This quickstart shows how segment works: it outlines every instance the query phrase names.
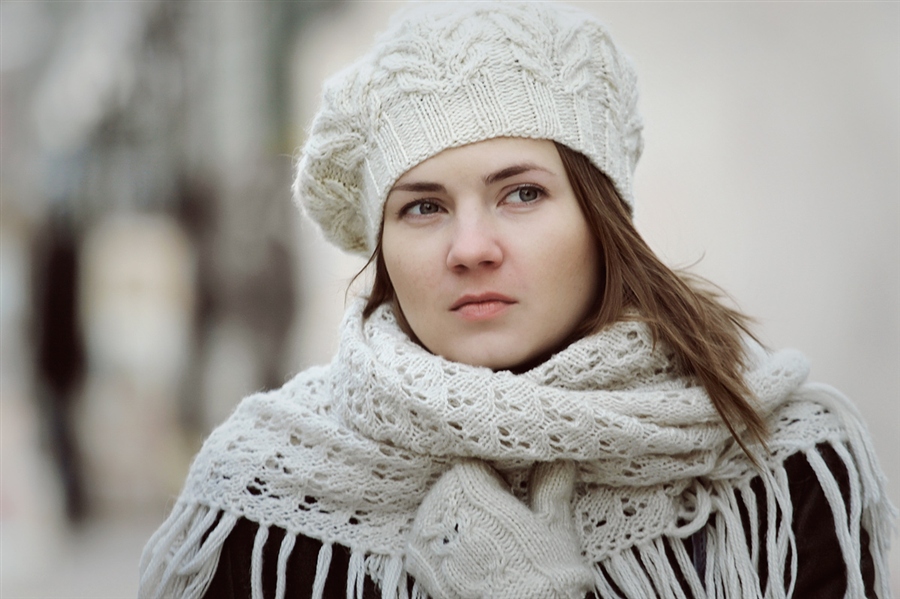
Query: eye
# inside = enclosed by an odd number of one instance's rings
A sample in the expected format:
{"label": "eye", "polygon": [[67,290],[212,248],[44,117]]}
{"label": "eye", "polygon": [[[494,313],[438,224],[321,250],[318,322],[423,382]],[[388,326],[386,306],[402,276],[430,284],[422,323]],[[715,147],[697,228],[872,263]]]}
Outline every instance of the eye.
{"label": "eye", "polygon": [[404,206],[401,212],[401,216],[425,216],[438,213],[441,209],[437,203],[426,200],[417,200]]}
{"label": "eye", "polygon": [[545,195],[544,190],[539,187],[531,185],[524,185],[517,188],[505,197],[506,201],[513,203],[530,203],[540,199]]}

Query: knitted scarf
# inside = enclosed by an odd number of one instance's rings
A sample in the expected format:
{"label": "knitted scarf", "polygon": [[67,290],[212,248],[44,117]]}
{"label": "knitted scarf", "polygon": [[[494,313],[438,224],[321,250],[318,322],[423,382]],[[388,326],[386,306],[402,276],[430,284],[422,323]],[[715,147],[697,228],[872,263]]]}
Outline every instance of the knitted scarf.
{"label": "knitted scarf", "polygon": [[[796,573],[791,499],[782,463],[787,456],[804,451],[828,498],[848,572],[848,596],[862,596],[863,582],[859,573],[861,528],[868,532],[880,596],[889,596],[886,560],[892,510],[868,434],[853,406],[835,389],[806,382],[807,361],[796,351],[769,353],[751,342],[745,376],[772,431],[768,452],[758,450],[759,468],[740,450],[696,380],[679,375],[672,352],[654,342],[645,323],[625,320],[573,344],[526,373],[516,374],[446,361],[415,344],[400,330],[389,308],[383,306],[364,322],[360,300],[349,308],[342,325],[339,351],[330,365],[305,370],[279,390],[249,396],[207,440],[193,463],[185,487],[168,519],[149,541],[141,560],[141,597],[201,597],[216,568],[221,545],[240,517],[258,523],[252,572],[254,598],[262,596],[262,549],[272,525],[287,530],[279,552],[277,598],[283,597],[286,565],[298,533],[322,541],[313,596],[322,593],[334,543],[351,548],[348,591],[360,593],[366,574],[380,585],[385,597],[407,597],[404,541],[419,504],[431,485],[460,458],[481,458],[500,472],[516,495],[524,496],[529,469],[535,462],[575,459],[580,473],[572,508],[585,556],[594,564],[598,596],[625,597],[684,596],[677,578],[687,582],[695,597],[760,597],[757,560],[764,554],[770,580],[794,580]],[[850,474],[850,496],[845,500],[816,447],[831,444]],[[708,528],[706,565],[702,581],[681,541],[714,521]],[[764,551],[747,541],[738,504],[746,506],[752,531],[766,530]],[[792,589],[769,583],[765,597],[789,597]],[[749,481],[762,480],[766,506],[759,506]],[[426,596],[414,586],[413,595]]]}

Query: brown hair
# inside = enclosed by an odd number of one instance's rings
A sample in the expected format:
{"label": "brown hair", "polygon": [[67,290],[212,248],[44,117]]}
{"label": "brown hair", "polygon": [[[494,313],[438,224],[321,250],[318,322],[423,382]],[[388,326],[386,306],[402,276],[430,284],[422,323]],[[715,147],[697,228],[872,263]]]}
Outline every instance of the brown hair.
{"label": "brown hair", "polygon": [[[754,398],[743,377],[745,352],[742,335],[750,335],[748,317],[722,303],[722,293],[704,279],[683,271],[674,271],[663,264],[635,229],[629,208],[621,199],[611,181],[582,154],[557,143],[557,148],[570,183],[601,253],[601,290],[587,318],[566,341],[565,345],[627,317],[640,319],[648,325],[656,343],[661,341],[672,350],[683,373],[695,377],[706,390],[715,408],[741,448],[752,458],[739,429],[745,429],[751,439],[765,445],[767,434],[766,424],[754,406]],[[366,318],[379,306],[386,302],[395,302],[395,294],[384,263],[380,240],[368,264],[375,263],[373,286],[363,313]],[[409,328],[398,310],[401,326],[410,334]]]}

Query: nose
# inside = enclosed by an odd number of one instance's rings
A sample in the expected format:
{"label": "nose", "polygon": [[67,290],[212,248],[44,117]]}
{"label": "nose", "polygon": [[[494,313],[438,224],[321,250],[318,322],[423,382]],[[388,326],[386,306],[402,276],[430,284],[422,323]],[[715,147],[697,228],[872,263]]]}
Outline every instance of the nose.
{"label": "nose", "polygon": [[499,266],[503,260],[503,252],[496,226],[490,221],[490,217],[483,213],[458,215],[453,230],[453,234],[447,256],[447,265],[451,270],[460,271]]}

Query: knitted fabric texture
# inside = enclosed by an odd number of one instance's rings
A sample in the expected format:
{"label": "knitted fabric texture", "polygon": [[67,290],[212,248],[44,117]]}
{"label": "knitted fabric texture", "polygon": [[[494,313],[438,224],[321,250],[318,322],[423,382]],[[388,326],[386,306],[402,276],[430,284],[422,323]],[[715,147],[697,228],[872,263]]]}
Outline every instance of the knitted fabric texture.
{"label": "knitted fabric texture", "polygon": [[406,556],[406,568],[431,595],[447,599],[486,597],[496,599],[583,599],[593,585],[593,574],[580,553],[580,544],[574,530],[570,505],[577,470],[571,461],[546,462],[535,466],[529,484],[529,506],[510,493],[504,480],[482,460],[468,460],[459,463],[439,479],[420,505],[410,533]]}
{"label": "knitted fabric texture", "polygon": [[633,207],[632,176],[642,149],[641,121],[636,108],[637,96],[636,75],[630,62],[614,45],[605,27],[589,14],[559,4],[487,2],[438,3],[418,5],[400,14],[367,55],[325,83],[322,102],[299,160],[293,191],[295,199],[321,227],[326,237],[344,250],[368,256],[374,250],[380,230],[384,202],[392,185],[405,171],[445,149],[497,137],[522,137],[554,140],[586,155],[615,185],[624,202]]}
{"label": "knitted fabric texture", "polygon": [[[529,470],[537,462],[572,460],[578,465],[572,512],[583,555],[594,568],[594,587],[602,597],[682,596],[678,575],[690,585],[695,597],[763,597],[756,568],[760,549],[746,540],[739,503],[747,506],[752,531],[765,530],[769,581],[794,580],[796,573],[791,501],[782,462],[789,454],[804,452],[829,496],[848,574],[848,596],[862,596],[860,529],[868,531],[880,596],[889,597],[886,564],[892,510],[867,432],[852,405],[834,389],[805,382],[808,364],[800,353],[788,350],[770,354],[753,345],[745,378],[771,428],[770,454],[759,453],[763,469],[755,469],[730,436],[701,386],[677,373],[671,352],[653,342],[646,325],[626,320],[574,343],[534,369],[519,375],[446,361],[415,344],[400,330],[389,307],[382,306],[365,322],[361,315],[363,301],[355,302],[345,317],[339,351],[330,365],[304,371],[279,390],[251,396],[208,438],[193,464],[184,489],[169,518],[149,542],[142,558],[141,597],[201,597],[214,572],[222,543],[240,517],[260,523],[253,573],[256,596],[261,597],[262,548],[271,525],[287,530],[278,560],[278,598],[284,593],[285,567],[298,533],[323,541],[316,591],[322,590],[333,543],[351,548],[348,588],[361,592],[366,574],[381,584],[385,597],[406,597],[405,545],[413,519],[429,488],[456,463],[472,458],[485,461],[509,482],[512,494],[523,497]],[[845,502],[815,447],[831,443],[850,475],[850,496]],[[709,534],[705,579],[701,581],[680,541],[706,525]],[[766,510],[759,510],[749,482],[756,476],[764,483]],[[765,597],[790,597],[790,588],[771,583]]]}

